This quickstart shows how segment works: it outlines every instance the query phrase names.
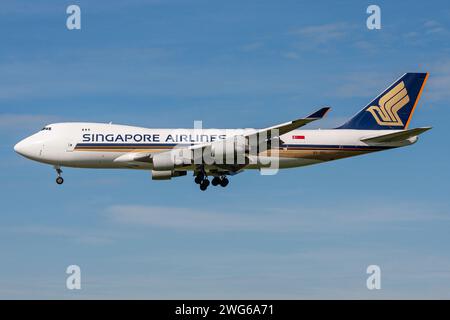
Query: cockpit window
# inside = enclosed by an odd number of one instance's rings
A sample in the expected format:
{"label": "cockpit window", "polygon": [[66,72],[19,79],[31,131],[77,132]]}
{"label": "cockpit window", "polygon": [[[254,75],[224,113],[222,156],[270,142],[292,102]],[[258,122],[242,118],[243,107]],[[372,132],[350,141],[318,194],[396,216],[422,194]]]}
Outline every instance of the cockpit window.
{"label": "cockpit window", "polygon": [[51,127],[45,127],[40,130],[42,131],[47,130],[51,130]]}

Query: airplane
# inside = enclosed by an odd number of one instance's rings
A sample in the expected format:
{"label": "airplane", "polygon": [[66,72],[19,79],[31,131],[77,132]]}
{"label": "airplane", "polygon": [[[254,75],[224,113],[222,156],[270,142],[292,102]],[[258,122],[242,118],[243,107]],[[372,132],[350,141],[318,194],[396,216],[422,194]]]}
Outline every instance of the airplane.
{"label": "airplane", "polygon": [[263,170],[269,168],[275,163],[278,170],[316,164],[411,145],[418,141],[418,136],[432,127],[422,127],[407,129],[428,78],[429,73],[406,73],[397,80],[360,111],[341,126],[331,129],[297,130],[302,126],[323,118],[331,108],[325,107],[306,117],[262,129],[154,129],[106,123],[87,123],[79,122],[57,123],[47,125],[40,131],[18,142],[13,148],[17,153],[29,159],[54,166],[57,174],[56,184],[63,184],[62,167],[87,168],[118,168],[151,170],[152,180],[166,180],[187,175],[188,170],[193,172],[194,180],[204,192],[210,184],[209,177],[212,185],[226,187],[229,182],[229,177],[249,169]]}

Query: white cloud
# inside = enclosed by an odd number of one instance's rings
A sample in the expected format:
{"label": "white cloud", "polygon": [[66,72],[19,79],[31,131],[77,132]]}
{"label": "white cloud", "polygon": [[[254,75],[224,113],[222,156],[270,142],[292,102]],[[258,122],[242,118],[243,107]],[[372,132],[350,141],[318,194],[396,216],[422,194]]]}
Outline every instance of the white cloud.
{"label": "white cloud", "polygon": [[[340,229],[357,226],[362,227],[368,226],[374,223],[385,223],[389,222],[408,223],[431,220],[449,220],[445,209],[433,208],[418,204],[411,206],[411,204],[397,204],[391,206],[381,207],[373,206],[363,207],[341,208],[334,206],[332,208],[320,207],[309,208],[305,206],[297,208],[268,208],[249,213],[235,212],[222,212],[215,210],[185,208],[164,206],[126,205],[117,205],[108,207],[106,211],[107,215],[113,222],[125,225],[147,226],[174,229],[213,231],[256,231],[277,232],[322,231],[326,228]],[[327,221],[328,228],[323,225],[323,221]]]}
{"label": "white cloud", "polygon": [[442,33],[446,32],[446,29],[438,22],[433,20],[429,20],[424,23],[425,33],[427,34],[431,34]]}
{"label": "white cloud", "polygon": [[257,50],[263,47],[264,45],[264,43],[259,41],[258,42],[254,42],[246,44],[241,47],[241,50],[244,52],[252,52]]}
{"label": "white cloud", "polygon": [[[438,41],[438,43],[444,43],[448,41],[448,37],[450,34],[447,28],[443,26],[440,22],[433,20],[427,20],[415,30],[409,30],[404,33],[403,36],[406,41],[405,46],[411,45],[429,48],[430,46],[430,42]],[[398,39],[390,38],[391,41],[398,41]]]}
{"label": "white cloud", "polygon": [[201,209],[197,209],[174,207],[150,206],[122,205],[118,205],[107,208],[107,211],[112,221],[123,224],[128,224],[143,225],[157,227],[181,229],[201,229],[206,231],[227,230],[275,230],[282,231],[289,229],[300,227],[302,223],[301,219],[295,219],[294,214],[284,214],[281,216],[275,212],[268,214],[246,214],[226,213]]}
{"label": "white cloud", "polygon": [[427,95],[429,95],[430,99],[434,101],[438,101],[447,100],[450,96],[450,59],[444,59],[439,61],[434,62],[429,65],[429,69],[430,75],[426,91],[428,91]]}
{"label": "white cloud", "polygon": [[283,53],[282,52],[282,56],[285,58],[290,59],[297,60],[301,57],[300,56],[298,53],[291,51]]}
{"label": "white cloud", "polygon": [[22,226],[16,226],[4,228],[3,232],[10,232],[25,235],[30,235],[34,236],[64,239],[67,239],[74,242],[90,245],[102,245],[110,243],[114,241],[109,236],[105,235],[101,235],[98,231],[94,231],[78,230],[65,227],[57,226],[35,225],[26,225]]}
{"label": "white cloud", "polygon": [[312,52],[315,54],[328,54],[341,50],[345,47],[355,47],[358,49],[370,52],[368,45],[363,43],[355,25],[344,22],[337,22],[325,24],[305,26],[291,30],[289,33],[293,40],[288,51],[282,54],[283,57],[291,59],[298,59],[297,52]]}
{"label": "white cloud", "polygon": [[[27,1],[14,1],[2,3],[2,10],[0,11],[0,15],[10,16],[13,15],[20,15],[20,17],[31,15],[48,16],[52,15],[57,16],[64,12],[65,6],[69,6],[70,2],[68,2],[57,5],[51,0],[41,1],[39,3]],[[106,6],[104,1],[93,2],[89,3],[89,13],[104,14],[108,12],[114,12],[119,10],[123,10],[137,6],[148,5],[158,5],[162,4],[167,5],[167,1],[157,0],[128,0],[125,2],[108,1]]]}
{"label": "white cloud", "polygon": [[180,64],[176,56],[182,53],[173,53],[175,57],[164,58],[166,53],[157,49],[149,50],[155,54],[147,56],[137,49],[131,51],[119,50],[113,55],[106,53],[103,57],[96,52],[78,53],[71,54],[65,51],[68,55],[67,60],[61,60],[59,56],[52,56],[50,61],[43,58],[13,63],[6,62],[0,65],[0,73],[3,77],[0,81],[0,100],[23,100],[27,101],[49,97],[69,99],[74,96],[87,95],[110,95],[119,92],[129,95],[159,96],[163,95],[176,96],[194,96],[199,95],[203,97],[220,94],[238,95],[243,94],[259,94],[290,93],[297,92],[303,84],[302,79],[297,75],[286,75],[271,67],[257,69],[250,67],[242,67],[237,70],[223,64],[218,64],[203,66]]}
{"label": "white cloud", "polygon": [[395,77],[390,77],[387,74],[379,72],[352,72],[344,75],[339,79],[339,81],[334,90],[334,94],[339,97],[366,97],[369,99],[374,98],[378,94],[383,91],[386,87],[396,79]]}
{"label": "white cloud", "polygon": [[305,38],[310,42],[317,44],[321,44],[341,39],[345,37],[352,28],[349,24],[341,22],[342,23],[336,23],[317,25],[302,27],[295,30],[290,33],[294,34],[299,35]]}
{"label": "white cloud", "polygon": [[435,101],[447,99],[450,97],[450,74],[436,74],[436,76],[431,76],[430,79],[429,83],[430,89],[430,98]]}
{"label": "white cloud", "polygon": [[[353,72],[342,75],[338,81],[332,92],[335,96],[344,98],[359,97],[367,97],[369,103],[369,99],[373,98],[383,91],[387,86],[400,76],[400,74],[388,73],[379,71],[369,72],[361,71],[363,72]],[[426,99],[433,101],[441,101],[450,98],[450,59],[441,59],[430,63],[426,63],[419,69],[430,72],[430,76],[425,88]]]}

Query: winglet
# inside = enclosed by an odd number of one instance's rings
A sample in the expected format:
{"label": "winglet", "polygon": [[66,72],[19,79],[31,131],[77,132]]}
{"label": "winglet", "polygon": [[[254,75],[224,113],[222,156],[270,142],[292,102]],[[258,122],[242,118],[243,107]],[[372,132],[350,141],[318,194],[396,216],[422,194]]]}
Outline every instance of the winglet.
{"label": "winglet", "polygon": [[328,107],[323,107],[321,109],[306,117],[306,119],[320,119],[324,117],[330,110],[332,108]]}

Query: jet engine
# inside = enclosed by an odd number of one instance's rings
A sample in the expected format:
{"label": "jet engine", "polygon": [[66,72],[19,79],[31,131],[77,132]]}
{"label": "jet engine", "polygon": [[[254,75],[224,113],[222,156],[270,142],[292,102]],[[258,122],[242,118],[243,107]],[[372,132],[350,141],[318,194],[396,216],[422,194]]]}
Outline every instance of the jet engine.
{"label": "jet engine", "polygon": [[[176,149],[178,150],[173,150],[169,152],[164,152],[155,154],[151,159],[153,166],[153,170],[158,171],[173,171],[174,167],[178,167],[191,163],[190,159],[185,157],[184,156],[183,152],[187,152],[182,149]],[[186,158],[186,162],[185,159]]]}
{"label": "jet engine", "polygon": [[176,177],[183,176],[187,175],[187,171],[183,171],[163,170],[152,170],[152,180],[169,180],[173,177]]}

